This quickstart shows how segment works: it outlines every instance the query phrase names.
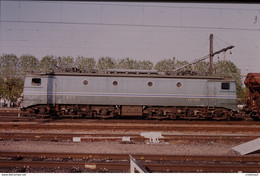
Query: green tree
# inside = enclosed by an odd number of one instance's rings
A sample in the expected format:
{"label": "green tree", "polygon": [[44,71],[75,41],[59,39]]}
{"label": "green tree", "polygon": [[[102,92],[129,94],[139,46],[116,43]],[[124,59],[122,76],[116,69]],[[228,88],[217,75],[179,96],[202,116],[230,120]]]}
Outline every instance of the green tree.
{"label": "green tree", "polygon": [[184,68],[180,70],[183,71],[184,71],[188,70],[196,73],[202,75],[207,75],[208,71],[209,64],[207,63],[209,62],[206,62],[202,61],[195,64],[191,64],[187,61],[177,61],[176,65],[177,69],[180,68]]}
{"label": "green tree", "polygon": [[67,69],[69,70],[74,67],[74,58],[70,56],[66,56],[68,57],[60,57],[56,58],[58,66],[61,71],[66,71]]}
{"label": "green tree", "polygon": [[[189,64],[189,62],[184,60],[185,61],[181,61],[177,60],[175,64],[175,68],[178,68]],[[190,70],[193,68],[190,66],[189,66],[185,69]]]}
{"label": "green tree", "polygon": [[119,69],[138,69],[138,62],[135,60],[127,58],[119,60],[119,62],[118,62],[116,67]]}
{"label": "green tree", "polygon": [[[155,66],[155,70],[160,71],[172,71],[173,69],[173,63],[172,59],[164,59],[164,60],[157,62]],[[175,64],[175,68],[178,68],[182,66],[186,65],[189,63],[186,61],[181,61],[177,60]],[[186,68],[189,69],[191,69],[191,67]]]}
{"label": "green tree", "polygon": [[209,69],[209,62],[201,61],[202,62],[197,62],[199,63],[195,64],[194,69],[194,71],[197,71],[199,73],[207,73]]}
{"label": "green tree", "polygon": [[20,77],[21,73],[18,71],[20,70],[19,65],[19,59],[16,55],[12,54],[3,54],[0,58],[0,76],[4,78],[16,77]]}
{"label": "green tree", "polygon": [[1,98],[3,98],[12,101],[12,102],[17,101],[17,100],[21,94],[23,90],[23,79],[21,78],[9,78],[11,77],[7,78],[1,79],[1,85],[2,85],[0,89],[1,94]]}
{"label": "green tree", "polygon": [[51,55],[46,55],[48,56],[44,56],[41,60],[39,64],[39,70],[43,72],[48,72],[53,71],[58,69],[56,67],[57,63],[57,58],[56,60],[55,56]]}
{"label": "green tree", "polygon": [[165,59],[161,61],[158,61],[155,66],[155,70],[162,72],[163,71],[168,71],[172,70],[173,65],[173,61],[170,59]]}
{"label": "green tree", "polygon": [[82,56],[78,56],[75,61],[75,67],[79,68],[81,70],[86,70],[84,71],[91,70],[95,69],[96,65],[96,62],[94,58],[87,58]]}
{"label": "green tree", "polygon": [[152,70],[153,68],[153,62],[144,60],[140,61],[138,61],[138,69],[143,70]]}
{"label": "green tree", "polygon": [[0,78],[1,76],[0,83],[0,96],[1,98],[13,101],[16,101],[17,99],[20,95],[22,91],[23,87],[23,81],[20,68],[20,64],[19,59],[16,55],[12,54],[3,54],[0,58]]}
{"label": "green tree", "polygon": [[20,58],[20,67],[22,75],[23,76],[27,75],[26,74],[26,73],[31,72],[37,72],[39,68],[39,60],[35,57],[31,55],[27,54],[26,55],[22,55]]}
{"label": "green tree", "polygon": [[1,100],[4,96],[4,80],[1,76],[0,78],[0,98]]}
{"label": "green tree", "polygon": [[108,68],[109,69],[113,69],[116,68],[116,63],[114,58],[108,57],[102,57],[100,58],[99,59],[97,65],[97,69],[102,72],[106,72]]}

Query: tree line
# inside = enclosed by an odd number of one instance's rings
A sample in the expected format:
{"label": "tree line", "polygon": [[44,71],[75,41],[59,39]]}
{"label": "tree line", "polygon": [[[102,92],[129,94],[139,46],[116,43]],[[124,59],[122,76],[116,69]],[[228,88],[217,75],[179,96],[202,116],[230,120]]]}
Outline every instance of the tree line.
{"label": "tree line", "polygon": [[[127,58],[117,59],[110,57],[100,57],[97,61],[96,58],[79,56],[75,58],[71,57],[72,56],[61,57],[50,55],[45,56],[40,60],[32,55],[26,54],[19,57],[13,54],[3,54],[0,58],[0,99],[6,99],[12,101],[16,101],[22,93],[24,80],[25,75],[29,73],[36,72],[64,71],[69,68],[76,68],[80,70],[92,70],[96,69],[100,72],[105,72],[109,69],[124,69],[147,70],[156,70],[162,72],[172,71],[173,67],[173,59],[164,59],[159,61],[155,64],[148,60],[138,60]],[[241,74],[240,69],[238,69],[234,63],[230,61],[218,61],[214,63],[214,75],[216,76],[229,77],[236,80],[237,84],[237,91],[240,102],[244,97],[245,89],[242,85]],[[197,72],[204,73],[208,72],[209,64],[208,62],[202,61],[192,66],[188,66],[188,70],[192,70]],[[188,64],[188,61],[177,60],[175,64],[175,68]]]}

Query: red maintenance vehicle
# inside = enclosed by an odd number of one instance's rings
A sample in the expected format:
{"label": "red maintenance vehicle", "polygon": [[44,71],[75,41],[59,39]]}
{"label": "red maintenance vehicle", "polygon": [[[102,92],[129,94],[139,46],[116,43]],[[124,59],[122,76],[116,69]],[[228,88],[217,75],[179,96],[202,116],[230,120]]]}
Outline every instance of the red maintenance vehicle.
{"label": "red maintenance vehicle", "polygon": [[244,111],[248,114],[255,120],[260,120],[259,118],[260,114],[260,73],[248,73],[248,74],[244,82],[245,86],[248,88],[249,92],[247,97],[246,106],[244,107]]}

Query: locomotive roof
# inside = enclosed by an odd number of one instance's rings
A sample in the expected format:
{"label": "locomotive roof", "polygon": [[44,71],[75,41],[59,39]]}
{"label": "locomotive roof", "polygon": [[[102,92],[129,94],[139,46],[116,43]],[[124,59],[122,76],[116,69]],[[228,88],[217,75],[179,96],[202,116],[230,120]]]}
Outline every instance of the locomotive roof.
{"label": "locomotive roof", "polygon": [[157,74],[141,74],[143,73],[136,74],[130,73],[126,74],[118,73],[84,73],[66,72],[49,72],[47,73],[33,73],[26,76],[30,76],[70,76],[85,76],[104,77],[135,77],[154,78],[175,78],[194,79],[207,79],[226,80],[232,80],[234,79],[229,79],[218,76],[207,76],[189,75],[175,75]]}

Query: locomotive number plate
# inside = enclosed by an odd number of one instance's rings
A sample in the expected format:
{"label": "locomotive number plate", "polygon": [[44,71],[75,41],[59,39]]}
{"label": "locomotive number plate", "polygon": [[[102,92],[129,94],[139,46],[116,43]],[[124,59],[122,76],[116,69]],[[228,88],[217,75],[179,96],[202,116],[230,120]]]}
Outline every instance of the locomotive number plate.
{"label": "locomotive number plate", "polygon": [[188,98],[188,102],[200,102],[200,98]]}

